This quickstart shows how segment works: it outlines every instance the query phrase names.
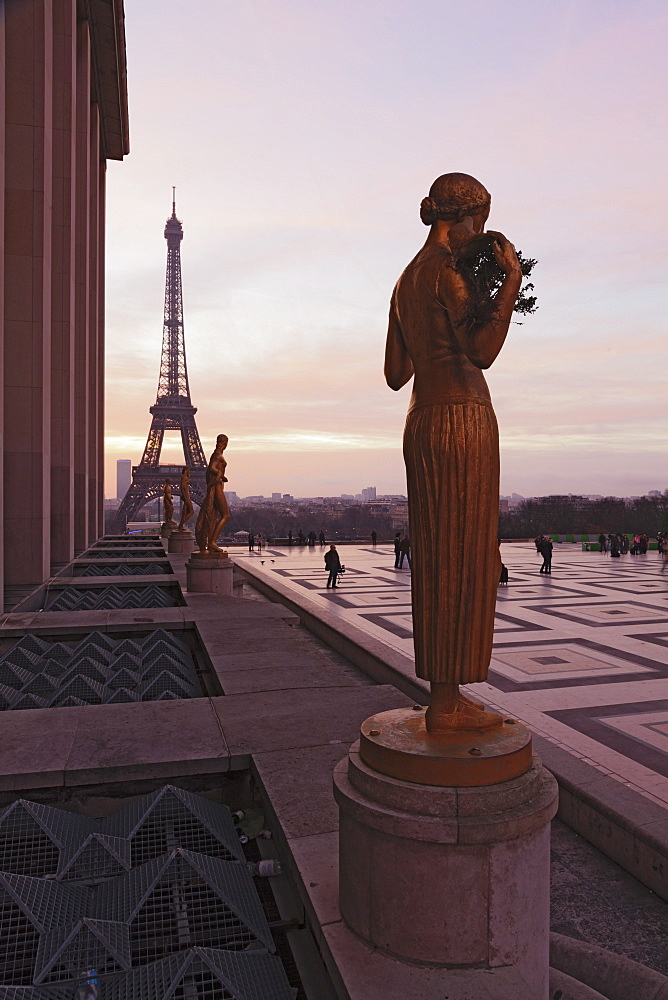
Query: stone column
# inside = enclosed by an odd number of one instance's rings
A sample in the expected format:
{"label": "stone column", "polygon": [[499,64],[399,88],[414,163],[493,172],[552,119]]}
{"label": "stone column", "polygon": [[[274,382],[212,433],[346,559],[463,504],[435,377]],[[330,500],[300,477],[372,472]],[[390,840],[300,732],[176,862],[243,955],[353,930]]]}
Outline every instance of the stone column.
{"label": "stone column", "polygon": [[[5,192],[5,130],[6,120],[5,111],[6,99],[5,76],[5,5],[0,3],[0,191]],[[4,268],[0,266],[0,454],[4,453],[4,349],[3,338],[5,313],[4,302]],[[0,463],[0,598],[4,593],[4,504],[3,467],[4,463]],[[5,245],[5,200],[3,196],[0,200],[0,260],[4,259]]]}
{"label": "stone column", "polygon": [[340,911],[348,926],[369,945],[404,962],[467,969],[511,968],[517,972],[518,1000],[547,1000],[549,961],[549,823],[557,811],[557,783],[535,756],[532,768],[520,777],[496,785],[465,788],[436,787],[399,780],[373,771],[360,759],[358,742],[334,771],[334,792],[340,811]]}
{"label": "stone column", "polygon": [[54,115],[53,122],[53,202],[51,290],[52,298],[51,336],[52,356],[51,381],[51,566],[69,562],[74,554],[74,283],[75,261],[73,235],[74,231],[75,151],[76,3],[72,0],[58,0],[54,6],[53,58]]}
{"label": "stone column", "polygon": [[4,4],[6,73],[5,248],[4,427],[4,486],[5,586],[39,584],[50,572],[50,384],[52,149],[52,0],[9,0]]}
{"label": "stone column", "polygon": [[89,413],[87,429],[87,531],[89,542],[98,538],[97,500],[98,496],[99,468],[102,456],[99,452],[98,436],[99,414],[101,403],[101,386],[99,382],[99,251],[99,211],[100,129],[98,105],[93,103],[90,110],[88,148],[89,157],[88,264],[89,284],[88,317],[87,389]]}
{"label": "stone column", "polygon": [[104,507],[105,455],[104,430],[105,398],[105,230],[106,208],[106,159],[100,157],[98,165],[98,249],[97,253],[98,273],[98,314],[97,327],[98,331],[97,346],[97,408],[96,443],[98,458],[97,492],[96,503],[97,526],[96,538],[104,534]]}
{"label": "stone column", "polygon": [[88,443],[90,413],[88,397],[89,335],[89,264],[90,157],[89,151],[91,93],[90,68],[90,41],[87,21],[79,21],[77,25],[76,76],[76,189],[75,212],[75,368],[74,402],[75,410],[74,465],[74,537],[75,551],[79,552],[86,548],[89,542],[88,508],[89,504]]}

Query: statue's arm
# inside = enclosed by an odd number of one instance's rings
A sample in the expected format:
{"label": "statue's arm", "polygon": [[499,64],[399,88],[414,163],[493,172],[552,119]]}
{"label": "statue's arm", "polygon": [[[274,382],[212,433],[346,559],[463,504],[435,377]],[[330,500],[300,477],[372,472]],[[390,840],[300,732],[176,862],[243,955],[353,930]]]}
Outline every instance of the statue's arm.
{"label": "statue's arm", "polygon": [[384,373],[388,386],[396,391],[403,387],[410,379],[414,373],[413,365],[405,345],[402,333],[395,311],[393,298],[390,309],[388,330],[386,344]]}
{"label": "statue's arm", "polygon": [[481,369],[489,368],[497,357],[505,341],[522,280],[520,265],[514,247],[501,233],[494,233],[496,240],[494,250],[497,261],[505,273],[502,284],[494,298],[494,310],[489,320],[481,325],[471,325],[469,319],[471,302],[469,289],[461,274],[451,266],[443,267],[439,276],[439,299],[446,309],[460,349],[474,365]]}

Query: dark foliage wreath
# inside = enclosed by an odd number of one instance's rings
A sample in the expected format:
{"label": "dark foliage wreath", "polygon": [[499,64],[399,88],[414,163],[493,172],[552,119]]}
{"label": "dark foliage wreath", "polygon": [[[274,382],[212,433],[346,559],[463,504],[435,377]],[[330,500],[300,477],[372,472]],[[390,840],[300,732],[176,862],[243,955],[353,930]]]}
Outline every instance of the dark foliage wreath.
{"label": "dark foliage wreath", "polygon": [[[470,326],[482,325],[491,319],[495,308],[495,297],[504,279],[505,275],[495,258],[493,246],[494,239],[491,235],[484,239],[478,239],[467,248],[467,252],[458,255],[458,267],[467,280],[473,291],[472,305],[465,319]],[[537,296],[533,294],[534,284],[529,279],[536,264],[536,259],[524,257],[521,251],[516,251],[524,279],[513,312],[524,316],[534,314],[537,309]]]}

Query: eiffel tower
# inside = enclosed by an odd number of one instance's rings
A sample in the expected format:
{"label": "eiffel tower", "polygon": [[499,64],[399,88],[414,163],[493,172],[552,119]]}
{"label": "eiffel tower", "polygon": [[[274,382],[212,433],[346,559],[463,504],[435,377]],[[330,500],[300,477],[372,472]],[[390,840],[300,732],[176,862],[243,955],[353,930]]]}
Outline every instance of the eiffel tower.
{"label": "eiffel tower", "polygon": [[116,514],[113,530],[123,531],[126,525],[147,502],[161,495],[166,476],[172,479],[174,494],[178,494],[182,465],[160,465],[160,457],[164,434],[168,430],[180,430],[186,466],[190,468],[190,491],[192,500],[199,505],[203,502],[206,490],[205,481],[207,465],[195,421],[196,408],[191,402],[186,363],[183,320],[180,245],[183,235],[182,225],[175,212],[175,190],[173,189],[172,215],[166,222],[164,233],[167,244],[167,259],[162,350],[159,380],[156,401],[150,408],[152,420],[146,445],[139,465],[133,467],[131,484]]}

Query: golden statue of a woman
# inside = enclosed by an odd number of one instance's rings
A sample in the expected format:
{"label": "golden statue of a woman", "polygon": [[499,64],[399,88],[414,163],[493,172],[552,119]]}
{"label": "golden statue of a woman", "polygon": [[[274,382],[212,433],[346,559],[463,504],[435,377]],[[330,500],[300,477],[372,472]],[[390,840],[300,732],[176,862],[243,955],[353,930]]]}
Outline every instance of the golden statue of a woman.
{"label": "golden statue of a woman", "polygon": [[174,507],[171,489],[171,478],[166,478],[163,489],[163,499],[164,523],[169,524],[174,524]]}
{"label": "golden statue of a woman", "polygon": [[223,454],[228,443],[228,437],[221,433],[216,440],[216,447],[210,458],[206,473],[206,495],[198,516],[195,529],[195,536],[201,555],[225,552],[217,543],[218,536],[229,519],[229,510],[224,491],[224,484],[229,480],[225,477],[226,461]]}
{"label": "golden statue of a woman", "polygon": [[190,471],[189,467],[184,467],[182,473],[180,481],[181,511],[181,515],[177,531],[181,532],[186,531],[186,525],[192,516],[194,511],[192,500],[190,494]]}
{"label": "golden statue of a woman", "polygon": [[[501,724],[502,718],[461,693],[458,685],[486,680],[491,654],[496,593],[500,572],[498,541],[499,452],[497,424],[483,370],[491,366],[503,345],[523,278],[515,249],[500,232],[482,233],[490,210],[490,195],[482,184],[467,174],[450,173],[437,178],[421,205],[421,219],[431,229],[423,247],[401,275],[392,295],[384,372],[390,388],[398,390],[415,376],[404,434],[404,449],[408,486],[410,534],[413,551],[412,588],[416,675],[431,682],[431,703],[426,714],[426,731],[436,734],[462,730],[485,730]],[[505,277],[494,298],[481,303],[463,261],[467,246],[486,238]]]}

